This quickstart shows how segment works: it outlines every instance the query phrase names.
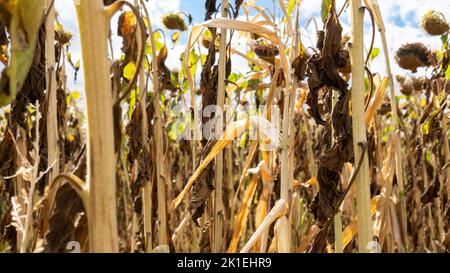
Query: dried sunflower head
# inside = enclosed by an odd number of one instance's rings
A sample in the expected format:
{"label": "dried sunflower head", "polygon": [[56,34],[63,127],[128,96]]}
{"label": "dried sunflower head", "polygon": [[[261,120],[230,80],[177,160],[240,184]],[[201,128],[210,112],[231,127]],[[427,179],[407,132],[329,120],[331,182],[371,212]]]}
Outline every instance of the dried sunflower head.
{"label": "dried sunflower head", "polygon": [[420,77],[411,77],[412,84],[414,88],[415,91],[420,91],[426,88],[427,78],[423,76]]}
{"label": "dried sunflower head", "polygon": [[279,54],[278,48],[276,46],[262,42],[263,41],[257,41],[251,44],[252,49],[258,57],[274,65],[274,61],[275,57]]}
{"label": "dried sunflower head", "polygon": [[61,24],[57,23],[55,26],[56,38],[60,43],[64,45],[65,44],[69,43],[72,37],[73,36],[71,32],[66,32],[63,28]]}
{"label": "dried sunflower head", "polygon": [[[205,30],[201,36],[201,43],[204,48],[209,49],[212,38],[212,33],[207,28],[206,32]],[[216,36],[215,41],[215,51],[218,51],[219,38],[220,37]]]}
{"label": "dried sunflower head", "polygon": [[170,13],[163,16],[162,21],[163,25],[168,29],[175,30],[183,31],[187,30],[187,26],[185,22],[181,17],[179,14],[174,14]]}
{"label": "dried sunflower head", "polygon": [[256,33],[251,33],[251,37],[255,40],[257,40],[262,37]]}
{"label": "dried sunflower head", "polygon": [[408,96],[412,94],[414,90],[414,87],[412,82],[410,78],[409,77],[407,78],[400,75],[396,75],[396,80],[398,81],[400,88],[400,92],[403,94]]}
{"label": "dried sunflower head", "polygon": [[432,35],[442,35],[449,31],[449,26],[445,19],[445,18],[441,12],[430,10],[423,17],[421,23],[422,28],[429,34]]}
{"label": "dried sunflower head", "polygon": [[201,37],[201,43],[203,47],[208,48],[209,48],[211,41],[211,40],[206,37],[203,34]]}
{"label": "dried sunflower head", "polygon": [[295,58],[292,64],[292,66],[294,73],[295,76],[298,81],[302,81],[305,77],[306,69],[307,66],[306,61],[308,57],[306,53],[302,53]]}
{"label": "dried sunflower head", "polygon": [[400,67],[410,70],[413,72],[417,72],[417,67],[425,67],[429,66],[433,64],[432,62],[434,53],[429,50],[424,44],[419,42],[417,43],[411,43],[403,45],[399,48],[395,54],[395,59]]}

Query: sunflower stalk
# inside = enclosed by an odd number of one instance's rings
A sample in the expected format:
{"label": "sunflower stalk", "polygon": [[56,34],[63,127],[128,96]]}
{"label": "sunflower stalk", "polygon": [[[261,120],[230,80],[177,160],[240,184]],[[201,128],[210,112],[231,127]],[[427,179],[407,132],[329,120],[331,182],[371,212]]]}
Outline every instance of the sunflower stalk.
{"label": "sunflower stalk", "polygon": [[[351,65],[352,81],[351,99],[352,105],[352,119],[353,143],[354,157],[359,158],[362,152],[361,146],[358,143],[367,143],[366,128],[364,121],[364,77],[363,34],[363,17],[364,13],[361,7],[360,0],[350,0],[351,14],[351,26],[352,40],[349,45]],[[369,242],[372,241],[372,221],[370,213],[370,181],[368,159],[367,153],[365,153],[361,168],[356,178],[356,197],[358,220],[358,248],[361,253],[368,251]]]}
{"label": "sunflower stalk", "polygon": [[[46,83],[47,89],[46,94],[48,103],[47,120],[47,162],[54,162],[53,169],[49,171],[48,181],[52,181],[59,173],[59,157],[58,132],[57,109],[56,76],[55,53],[55,48],[54,43],[55,39],[54,22],[55,17],[54,0],[47,0],[47,16],[45,24],[46,31],[45,40],[46,70]],[[56,191],[53,191],[49,197],[45,206],[45,216],[49,217],[50,215]],[[44,221],[44,233],[47,228],[46,221]]]}
{"label": "sunflower stalk", "polygon": [[[224,217],[223,194],[223,153],[221,150],[216,157],[215,166],[215,175],[214,179],[215,183],[214,204],[214,223],[212,252],[221,252],[223,245],[223,225]],[[217,96],[217,106],[220,110],[224,108],[225,96],[225,90],[226,86],[225,81],[226,74],[227,52],[226,48],[227,46],[227,29],[221,27],[220,33],[218,79]],[[228,0],[222,0],[221,5],[221,14],[222,18],[226,18],[228,15]],[[215,130],[223,131],[223,116],[218,119],[218,126]]]}
{"label": "sunflower stalk", "polygon": [[399,135],[399,125],[398,120],[397,105],[393,75],[391,69],[388,46],[386,37],[385,28],[378,3],[376,0],[364,0],[366,5],[372,10],[380,35],[384,54],[386,72],[389,79],[389,93],[392,119],[394,130],[392,133],[394,135],[395,153],[396,176],[398,189],[398,197],[400,205],[401,228],[404,242],[407,249],[407,232],[406,228],[407,224],[406,217],[406,208],[404,196],[403,168],[402,163],[402,158],[401,145]]}
{"label": "sunflower stalk", "polygon": [[114,171],[115,167],[114,154],[113,103],[112,99],[111,82],[109,78],[108,52],[107,43],[109,32],[109,16],[101,0],[81,0],[74,2],[77,9],[78,22],[80,32],[86,96],[87,128],[87,181],[89,188],[89,213],[88,217],[89,235],[89,248],[91,252],[118,252],[118,239],[116,209],[116,176]]}
{"label": "sunflower stalk", "polygon": [[[153,250],[152,238],[152,200],[151,196],[152,192],[152,181],[145,181],[142,193],[143,206],[144,228],[145,251],[149,253]],[[147,94],[146,81],[144,68],[142,65],[141,68],[138,72],[139,76],[139,80],[138,84],[139,88],[139,94],[140,98],[139,103],[140,110],[142,114],[142,142],[146,153],[150,155],[150,144],[148,140],[148,122],[146,106],[147,106]],[[142,41],[139,39],[137,39],[137,43],[139,48],[143,46],[146,41]],[[140,28],[137,28],[137,37],[141,37],[142,31]],[[139,8],[139,1],[135,0],[134,5]],[[140,166],[141,168],[145,168],[144,166]],[[138,55],[138,60],[140,57]],[[150,21],[150,18],[147,19]]]}

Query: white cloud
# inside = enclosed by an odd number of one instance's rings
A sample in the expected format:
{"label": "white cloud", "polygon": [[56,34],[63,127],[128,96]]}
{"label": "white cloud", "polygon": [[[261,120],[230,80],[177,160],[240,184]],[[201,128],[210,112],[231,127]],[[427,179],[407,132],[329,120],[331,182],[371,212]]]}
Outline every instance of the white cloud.
{"label": "white cloud", "polygon": [[161,19],[162,15],[163,15],[170,12],[175,12],[179,10],[180,6],[180,0],[153,0],[146,3],[147,8],[150,14],[150,19],[153,25],[157,26],[161,26]]}
{"label": "white cloud", "polygon": [[[423,14],[432,9],[440,11],[450,20],[450,6],[448,1],[436,0],[432,1],[418,0],[378,0],[386,28],[386,32],[391,62],[394,73],[405,73],[406,71],[398,67],[393,58],[395,52],[403,43],[419,41],[434,49],[438,49],[440,45],[439,37],[428,36],[420,27],[420,20]],[[63,0],[56,0],[55,4],[61,22],[67,30],[75,34],[70,48],[73,59],[81,59],[81,52],[75,11],[73,1]],[[146,3],[154,29],[161,27],[161,18],[164,13],[179,11],[180,7],[180,0],[169,0],[159,1],[153,0]],[[309,17],[315,17],[319,30],[323,27],[320,16],[321,0],[302,0],[300,8],[302,23],[301,28],[304,29],[304,24]],[[170,69],[180,68],[179,56],[185,50],[184,38],[175,47],[168,41],[169,54],[166,63]],[[244,73],[248,70],[247,61],[239,56],[232,56],[233,71]],[[306,46],[314,46],[316,37],[314,27],[311,23],[301,39]],[[385,70],[382,49],[379,57],[375,59],[371,66],[373,71],[383,74]],[[340,18],[345,33],[350,33],[349,8]],[[234,35],[233,44],[242,52],[247,52],[245,41]],[[365,46],[369,46],[371,33],[369,19],[366,15],[365,24]],[[80,70],[79,81],[76,85],[69,79],[70,88],[83,89],[82,75]],[[117,59],[120,50],[120,39],[114,37],[114,55]],[[378,32],[376,34],[374,46],[381,49],[381,44]],[[345,0],[338,0],[336,4],[337,9],[341,8]],[[202,5],[195,5],[195,8],[203,8]],[[267,11],[272,11],[271,3]],[[165,39],[170,40],[170,33]],[[245,20],[241,15],[238,19]],[[115,23],[113,21],[112,25],[114,30]],[[188,33],[182,34],[187,37]],[[399,27],[399,23],[404,24]]]}
{"label": "white cloud", "polygon": [[[407,72],[399,67],[394,60],[394,53],[400,46],[406,43],[417,42],[421,42],[432,49],[439,49],[441,45],[440,37],[427,35],[421,28],[420,24],[421,18],[428,10],[436,10],[442,12],[447,19],[450,20],[450,5],[448,1],[434,0],[435,1],[425,0],[378,0],[386,30],[386,34],[392,69],[394,74]],[[321,1],[313,0],[303,0],[300,7],[301,13],[304,18],[308,18],[315,15],[316,20],[318,24],[318,28],[322,29],[322,24],[320,16],[321,5]],[[381,42],[378,31],[376,30],[374,46],[380,48],[380,56],[374,60],[371,66],[373,71],[384,74],[385,70],[384,59]],[[302,38],[304,43],[308,46],[314,46],[316,37],[314,30],[312,23]],[[350,27],[349,8],[340,17],[344,33],[350,33]],[[365,47],[369,46],[371,38],[370,20],[368,14],[365,17]],[[342,7],[344,0],[340,0],[335,4],[338,10]],[[419,73],[423,73],[424,69],[419,69]]]}
{"label": "white cloud", "polygon": [[[79,33],[75,7],[73,1],[67,0],[55,0],[55,8],[58,14],[59,19],[66,31],[69,31],[73,33],[73,37],[71,41],[70,52],[75,63],[78,59],[81,61],[81,47],[79,37]],[[179,10],[180,4],[180,0],[174,0],[154,1],[155,0],[145,3],[149,12],[151,21],[155,29],[161,27],[161,18],[163,14]],[[73,71],[70,66],[67,67],[68,71],[68,83],[69,89],[74,90],[74,89],[81,90],[84,88],[83,75],[83,66],[82,63],[78,76],[77,82],[75,83],[72,76]],[[121,42],[117,37],[113,37],[114,57],[118,57],[120,53]],[[114,16],[112,22],[113,34],[116,24],[117,26],[117,16]],[[172,64],[175,65],[175,60],[173,54],[168,54]]]}

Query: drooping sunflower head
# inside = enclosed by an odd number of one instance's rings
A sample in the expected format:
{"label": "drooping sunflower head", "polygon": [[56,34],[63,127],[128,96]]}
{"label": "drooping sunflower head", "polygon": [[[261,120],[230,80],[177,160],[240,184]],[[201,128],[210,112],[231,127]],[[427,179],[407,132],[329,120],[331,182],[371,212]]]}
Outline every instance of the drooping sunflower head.
{"label": "drooping sunflower head", "polygon": [[169,13],[165,15],[164,15],[162,19],[162,22],[163,24],[167,29],[174,30],[184,31],[188,28],[185,22],[181,17],[179,14],[173,13]]}
{"label": "drooping sunflower head", "polygon": [[430,66],[434,64],[434,53],[427,48],[424,44],[419,42],[417,43],[411,43],[403,45],[399,48],[395,54],[395,59],[401,68],[411,70],[412,72],[416,72],[418,67],[426,67]]}
{"label": "drooping sunflower head", "polygon": [[432,35],[442,35],[449,31],[449,26],[445,19],[445,18],[441,12],[430,10],[423,17],[421,23],[422,28],[429,34]]}

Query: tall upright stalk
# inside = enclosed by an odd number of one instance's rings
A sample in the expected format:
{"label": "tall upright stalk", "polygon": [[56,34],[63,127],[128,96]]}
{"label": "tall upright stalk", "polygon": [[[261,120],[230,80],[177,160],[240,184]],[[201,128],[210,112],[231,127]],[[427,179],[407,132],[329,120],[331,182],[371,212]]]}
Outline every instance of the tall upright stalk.
{"label": "tall upright stalk", "polygon": [[[292,149],[293,139],[293,132],[289,131],[294,129],[289,125],[293,125],[291,114],[293,110],[294,100],[294,96],[296,88],[296,84],[292,82],[287,82],[288,86],[284,87],[283,102],[282,137],[281,142],[282,149],[281,158],[281,175],[280,194],[280,198],[285,200],[290,208],[291,203],[292,186],[293,172],[289,171],[293,166],[291,158],[289,155]],[[291,222],[285,219],[288,224],[279,226],[282,234],[284,235],[279,237],[285,241],[278,244],[280,246],[291,246]],[[294,58],[294,53],[297,53],[299,39],[298,35],[293,35],[291,39],[292,46],[289,57],[291,63]],[[293,34],[290,16],[287,13],[282,1],[278,1],[287,21],[288,29],[288,34]],[[290,249],[285,248],[280,251],[284,252],[290,252]],[[277,81],[277,78],[272,80]],[[279,253],[280,249],[278,249]]]}
{"label": "tall upright stalk", "polygon": [[[286,200],[288,204],[290,200],[289,195],[289,190],[291,181],[289,181],[289,162],[288,158],[289,148],[289,111],[290,91],[288,86],[284,91],[283,115],[282,124],[282,135],[281,144],[282,148],[281,161],[281,174],[280,195],[281,199]],[[288,234],[288,236],[282,237],[287,239],[287,241],[282,244],[290,246],[290,229],[289,225],[283,225],[282,233]]]}
{"label": "tall upright stalk", "polygon": [[[442,130],[444,133],[442,134],[443,140],[442,138],[443,143],[445,159],[446,162],[450,162],[450,150],[448,142],[447,134],[448,130],[447,128],[448,116],[444,114],[443,116],[442,123]],[[446,186],[447,196],[450,196],[450,181],[447,181]],[[446,170],[447,179],[450,179],[450,166],[448,166],[447,165]]]}
{"label": "tall upright stalk", "polygon": [[373,11],[375,19],[381,39],[385,60],[386,73],[389,79],[389,91],[392,119],[394,130],[393,134],[395,146],[395,160],[396,166],[395,170],[399,195],[400,207],[401,227],[404,243],[407,244],[406,213],[406,209],[404,195],[403,169],[402,164],[402,160],[401,145],[399,135],[399,129],[397,107],[394,82],[390,64],[389,53],[385,31],[385,28],[377,1],[371,0],[365,0],[366,5]]}
{"label": "tall upright stalk", "polygon": [[[214,229],[213,233],[214,239],[213,241],[212,252],[220,252],[223,247],[223,219],[224,215],[223,196],[223,153],[222,151],[216,156],[215,169],[215,176],[214,213]],[[226,59],[227,33],[227,29],[223,28],[220,31],[219,58],[218,84],[217,95],[217,108],[224,110],[225,94]],[[221,16],[225,19],[228,15],[228,0],[221,0]],[[219,124],[220,128],[215,129],[223,129],[223,115]]]}
{"label": "tall upright stalk", "polygon": [[[350,52],[352,79],[351,101],[352,103],[352,125],[354,158],[360,158],[362,151],[360,144],[367,144],[366,129],[364,119],[364,92],[365,88],[364,81],[364,68],[363,45],[363,17],[364,13],[361,9],[360,0],[350,0],[351,12],[351,25],[352,41],[349,46]],[[372,221],[370,211],[370,181],[368,159],[366,152],[359,172],[356,178],[356,196],[358,220],[358,244],[359,252],[367,252],[368,243],[372,240]]]}
{"label": "tall upright stalk", "polygon": [[[150,253],[153,247],[152,242],[152,195],[152,181],[145,181],[145,182],[142,194],[143,210],[144,225],[145,251]],[[140,110],[142,114],[142,141],[144,148],[145,153],[150,154],[150,150],[148,138],[148,123],[146,106],[147,104],[147,92],[145,78],[145,74],[144,67],[142,66],[139,72],[139,80],[138,84],[139,88],[139,94],[140,98],[139,103]],[[141,39],[137,39],[138,48],[142,48],[142,44],[146,41],[141,41]],[[137,37],[141,37],[141,29],[137,27]],[[134,5],[139,8],[139,1],[135,0]],[[138,166],[141,168],[146,168],[143,166]],[[140,57],[138,55],[138,60]]]}
{"label": "tall upright stalk", "polygon": [[[48,104],[47,119],[47,163],[49,166],[53,164],[53,168],[48,172],[48,181],[52,181],[59,173],[59,154],[57,116],[56,72],[55,61],[55,46],[54,48],[55,35],[54,26],[55,12],[52,0],[47,0],[47,16],[45,24],[46,31],[45,40],[46,70],[46,85],[47,89],[46,92]],[[57,192],[53,191],[50,196],[46,205],[45,214],[48,218],[50,214],[55,193]],[[44,221],[44,226],[47,225],[47,221]],[[46,231],[46,226],[44,228]]]}
{"label": "tall upright stalk", "polygon": [[[26,130],[20,126],[16,130],[16,136],[15,136],[17,144],[17,150],[15,150],[15,156],[14,154],[15,159],[14,166],[16,170],[19,170],[23,163],[21,157],[27,154]],[[25,209],[26,204],[23,192],[26,192],[27,187],[26,182],[22,175],[15,176],[15,185],[14,194],[17,198],[17,202],[20,207]],[[23,242],[23,231],[19,230],[16,235],[16,249],[19,250]],[[25,217],[25,210],[23,209],[19,212],[19,217]]]}
{"label": "tall upright stalk", "polygon": [[[159,244],[168,244],[169,240],[167,232],[166,186],[165,181],[165,174],[164,161],[157,159],[155,163],[156,165],[157,196],[158,215],[159,221]],[[161,119],[160,104],[159,98],[155,98],[153,101],[153,106],[155,110],[154,131],[153,129],[154,134],[153,138],[154,140],[156,156],[163,156],[163,136]],[[147,26],[150,34],[150,38],[152,54],[152,63],[157,64],[156,45],[151,23],[149,18]],[[153,65],[152,66],[153,94],[158,94],[159,86],[157,65]]]}
{"label": "tall upright stalk", "polygon": [[109,25],[109,17],[101,0],[81,0],[75,2],[77,9],[78,21],[80,32],[85,85],[87,120],[87,181],[89,188],[88,216],[89,238],[89,248],[91,252],[118,252],[118,245],[116,207],[115,163],[114,159],[113,110],[111,84],[109,77],[108,53],[107,44]]}
{"label": "tall upright stalk", "polygon": [[[342,220],[342,212],[339,210],[334,217],[334,225],[335,245],[334,243],[335,249],[335,253],[342,253],[343,251],[343,247]],[[335,106],[338,98],[338,96],[337,92],[333,90],[332,99],[332,104],[333,110]],[[332,138],[332,142],[334,142],[334,138]],[[334,130],[334,128],[331,129]],[[331,134],[334,135],[334,134],[335,133]]]}

